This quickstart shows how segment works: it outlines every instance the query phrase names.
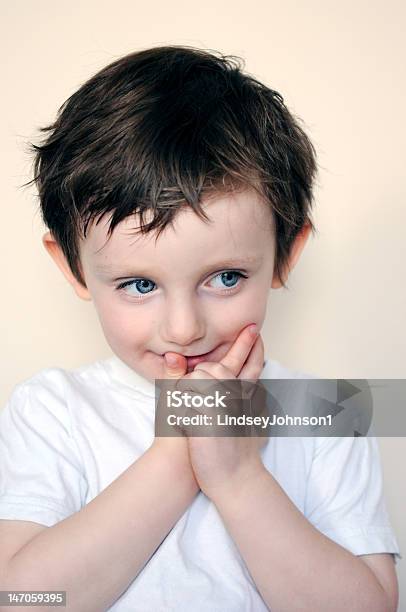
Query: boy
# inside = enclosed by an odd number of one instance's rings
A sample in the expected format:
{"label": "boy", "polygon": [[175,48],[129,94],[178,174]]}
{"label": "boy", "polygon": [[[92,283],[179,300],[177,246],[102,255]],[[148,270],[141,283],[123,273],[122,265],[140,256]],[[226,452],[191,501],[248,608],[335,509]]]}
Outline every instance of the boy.
{"label": "boy", "polygon": [[395,611],[397,604],[397,583],[392,554],[401,556],[384,505],[378,450],[375,438],[272,438],[234,438],[154,437],[154,379],[290,378],[300,376],[265,358],[259,331],[264,321],[269,290],[285,286],[289,271],[294,267],[314,226],[309,218],[316,167],[314,148],[277,93],[242,72],[232,59],[188,47],[166,46],[131,54],[102,69],[65,102],[43,145],[35,147],[35,174],[45,226],[44,245],[80,298],[93,301],[114,357],[70,371],[50,367],[17,386],[1,414],[0,429],[0,590],[66,590],[68,611],[156,611],[341,610]]}

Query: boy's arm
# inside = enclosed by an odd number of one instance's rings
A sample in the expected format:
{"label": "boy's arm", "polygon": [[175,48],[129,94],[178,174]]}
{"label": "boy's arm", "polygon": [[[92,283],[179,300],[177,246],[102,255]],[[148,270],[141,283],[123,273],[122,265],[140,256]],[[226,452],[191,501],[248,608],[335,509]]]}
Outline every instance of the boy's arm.
{"label": "boy's arm", "polygon": [[146,452],[94,499],[78,512],[39,533],[13,556],[6,569],[6,579],[0,590],[66,590],[67,610],[87,612],[105,610],[122,594],[134,579],[180,517],[188,507],[199,490],[191,469],[188,455],[187,442],[183,437],[157,439]]}
{"label": "boy's arm", "polygon": [[392,566],[392,579],[386,581],[386,591],[369,566],[356,556],[318,531],[301,513],[261,462],[250,473],[234,479],[218,490],[212,498],[231,536],[237,545],[266,604],[275,612],[287,611],[292,612],[322,610],[326,612],[340,612],[344,610],[378,612],[397,612],[397,584],[395,570]]}

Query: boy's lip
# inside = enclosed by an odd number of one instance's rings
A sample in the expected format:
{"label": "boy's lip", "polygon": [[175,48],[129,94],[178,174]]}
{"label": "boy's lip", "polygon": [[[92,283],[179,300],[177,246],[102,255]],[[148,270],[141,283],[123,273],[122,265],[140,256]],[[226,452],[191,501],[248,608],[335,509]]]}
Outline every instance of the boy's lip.
{"label": "boy's lip", "polygon": [[[192,368],[196,365],[201,362],[206,361],[212,357],[217,350],[218,346],[212,350],[206,353],[197,355],[190,356],[184,355],[187,361],[187,365],[188,369]],[[162,358],[164,355],[163,353]]]}
{"label": "boy's lip", "polygon": [[187,364],[188,368],[194,367],[196,365],[201,362],[206,361],[214,354],[217,348],[217,347],[214,349],[204,354],[199,355],[191,356],[190,357],[186,356]]}

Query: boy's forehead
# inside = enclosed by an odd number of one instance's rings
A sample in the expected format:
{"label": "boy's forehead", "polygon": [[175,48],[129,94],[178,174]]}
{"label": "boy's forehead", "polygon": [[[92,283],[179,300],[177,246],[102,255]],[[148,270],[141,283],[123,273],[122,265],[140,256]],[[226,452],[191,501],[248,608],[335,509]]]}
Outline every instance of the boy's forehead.
{"label": "boy's forehead", "polygon": [[[124,261],[130,256],[140,256],[149,257],[156,256],[165,257],[175,252],[181,256],[202,249],[207,253],[215,251],[220,255],[228,256],[248,252],[258,251],[262,244],[269,247],[274,239],[272,215],[269,205],[253,190],[249,189],[243,191],[220,195],[204,201],[203,210],[209,218],[208,222],[200,218],[190,206],[186,205],[179,209],[174,218],[172,224],[166,226],[158,238],[156,230],[141,235],[139,213],[131,215],[118,224],[108,240],[108,230],[111,214],[104,215],[97,224],[90,224],[86,239],[81,245],[81,255],[96,264],[108,261]],[[148,210],[144,215],[144,223],[149,223],[153,217],[152,211]]]}

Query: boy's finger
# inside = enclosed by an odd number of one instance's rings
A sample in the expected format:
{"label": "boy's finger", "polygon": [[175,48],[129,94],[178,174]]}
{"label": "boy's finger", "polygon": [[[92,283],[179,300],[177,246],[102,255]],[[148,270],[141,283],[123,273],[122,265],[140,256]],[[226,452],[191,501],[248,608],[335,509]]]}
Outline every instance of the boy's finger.
{"label": "boy's finger", "polygon": [[252,349],[238,377],[242,379],[253,380],[257,380],[262,372],[264,365],[264,344],[262,339],[260,335],[258,335],[255,341]]}
{"label": "boy's finger", "polygon": [[175,379],[183,377],[186,373],[187,369],[187,361],[185,357],[177,353],[169,352],[164,354],[164,379]]}
{"label": "boy's finger", "polygon": [[250,324],[249,326],[243,329],[227,353],[220,362],[232,372],[235,377],[238,377],[243,366],[247,358],[258,335],[258,330],[256,324]]}

